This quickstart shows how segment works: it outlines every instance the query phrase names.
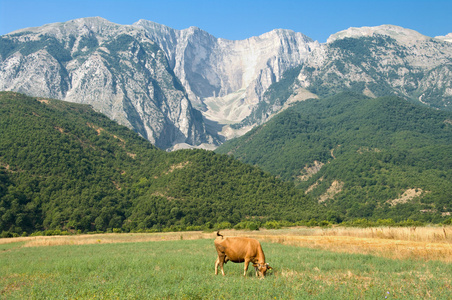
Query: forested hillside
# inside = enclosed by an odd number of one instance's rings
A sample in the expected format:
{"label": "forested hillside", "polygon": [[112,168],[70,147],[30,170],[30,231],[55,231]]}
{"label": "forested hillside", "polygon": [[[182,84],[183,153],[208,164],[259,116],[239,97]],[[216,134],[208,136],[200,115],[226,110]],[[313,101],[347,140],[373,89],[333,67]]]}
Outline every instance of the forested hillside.
{"label": "forested hillside", "polygon": [[101,231],[117,229],[126,231],[150,228],[159,229],[172,227],[187,228],[191,226],[228,222],[233,225],[245,220],[308,220],[313,217],[321,217],[323,209],[291,183],[286,183],[256,168],[242,163],[228,156],[202,150],[187,150],[168,153],[158,149],[132,131],[111,121],[106,117],[93,111],[89,106],[47,99],[38,99],[11,92],[0,92],[0,231],[3,235],[29,233],[39,230],[57,229],[62,230]]}
{"label": "forested hillside", "polygon": [[244,136],[226,143],[217,149],[217,153],[228,153],[245,162],[260,166],[264,170],[278,176],[284,180],[293,182],[299,187],[304,189],[332,212],[331,219],[344,220],[358,218],[378,219],[383,218],[391,218],[395,220],[412,219],[438,222],[450,217],[452,210],[452,113],[425,108],[395,97],[389,97],[373,99],[350,93],[345,93],[322,100],[309,100],[298,104],[276,116],[265,124],[254,129]]}

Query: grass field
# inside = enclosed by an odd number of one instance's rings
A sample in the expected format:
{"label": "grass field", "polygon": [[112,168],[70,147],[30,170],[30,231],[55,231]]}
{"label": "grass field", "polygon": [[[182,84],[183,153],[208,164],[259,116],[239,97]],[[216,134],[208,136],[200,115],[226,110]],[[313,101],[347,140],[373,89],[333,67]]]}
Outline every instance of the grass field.
{"label": "grass field", "polygon": [[[257,232],[223,231],[228,235],[241,235],[254,236],[261,241],[268,262],[274,267],[274,271],[262,281],[254,277],[254,272],[250,269],[246,278],[242,276],[243,264],[225,264],[226,276],[214,275],[215,250],[213,245],[214,233],[189,232],[180,233],[91,235],[55,237],[32,237],[0,240],[0,298],[7,299],[265,299],[449,299],[452,294],[452,271],[450,243],[448,237],[450,228],[434,228],[430,233],[426,233],[429,229],[406,229],[409,234],[404,236],[402,228],[389,234],[389,229],[382,228],[380,232],[367,230],[311,229],[302,228],[286,230],[262,230]],[[410,255],[389,255],[394,243],[399,244],[398,248],[412,247]],[[438,252],[429,258],[424,252],[433,244],[442,249],[443,257],[438,257]],[[420,250],[416,251],[413,246],[418,246]]]}

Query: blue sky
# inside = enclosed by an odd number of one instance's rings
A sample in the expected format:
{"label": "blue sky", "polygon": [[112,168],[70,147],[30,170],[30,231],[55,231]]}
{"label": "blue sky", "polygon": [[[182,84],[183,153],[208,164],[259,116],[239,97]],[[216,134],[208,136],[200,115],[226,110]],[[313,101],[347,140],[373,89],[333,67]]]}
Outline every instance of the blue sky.
{"label": "blue sky", "polygon": [[386,24],[396,25],[415,30],[427,36],[445,35],[452,32],[452,0],[429,1],[403,0],[390,1],[386,0],[370,1],[345,0],[341,1],[323,0],[298,1],[294,0],[240,0],[194,0],[190,1],[174,0],[109,0],[0,0],[0,35],[22,28],[39,26],[50,23],[59,22],[85,17],[99,16],[118,24],[132,24],[140,19],[150,20],[177,29],[184,29],[194,25],[217,37],[233,40],[239,40],[262,34],[276,28],[290,29],[302,33],[320,42],[325,42],[329,35],[351,27],[374,26]]}

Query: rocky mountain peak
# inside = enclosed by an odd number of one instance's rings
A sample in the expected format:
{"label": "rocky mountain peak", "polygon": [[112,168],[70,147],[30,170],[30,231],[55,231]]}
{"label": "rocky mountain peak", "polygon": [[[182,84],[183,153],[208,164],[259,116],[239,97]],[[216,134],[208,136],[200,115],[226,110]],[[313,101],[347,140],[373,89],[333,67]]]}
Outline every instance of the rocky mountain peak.
{"label": "rocky mountain peak", "polygon": [[361,28],[352,27],[346,30],[341,31],[332,35],[328,38],[327,43],[331,43],[335,41],[335,40],[347,38],[368,37],[375,35],[383,35],[388,36],[396,40],[401,43],[406,44],[410,44],[414,43],[418,41],[424,41],[432,39],[416,31],[398,26],[392,25],[380,25],[382,26],[368,27],[359,27]]}
{"label": "rocky mountain peak", "polygon": [[331,95],[343,90],[353,90],[372,97],[378,97],[393,94],[440,109],[450,109],[452,100],[451,77],[450,73],[452,58],[452,45],[444,40],[448,37],[438,38],[427,37],[413,30],[391,25],[383,25],[374,27],[350,28],[332,35],[321,48],[311,53],[298,78],[301,86],[321,96]]}
{"label": "rocky mountain peak", "polygon": [[141,20],[134,24],[144,29],[149,37],[159,45],[165,52],[170,65],[188,93],[190,99],[195,106],[204,111],[205,117],[221,124],[229,124],[238,122],[247,116],[255,105],[261,101],[262,95],[270,85],[278,81],[285,71],[302,63],[313,49],[319,46],[319,43],[302,34],[290,30],[276,29],[264,34],[243,40],[229,40],[215,37],[199,28],[193,27],[181,30],[177,30],[148,21]]}
{"label": "rocky mountain peak", "polygon": [[47,24],[39,27],[34,27],[26,28],[11,32],[9,35],[15,35],[27,33],[32,33],[38,35],[47,35],[55,37],[61,39],[72,34],[72,35],[83,34],[84,31],[89,31],[98,34],[105,32],[111,31],[113,28],[117,29],[120,25],[111,22],[103,18],[99,17],[89,17],[85,18],[75,19],[70,21]]}
{"label": "rocky mountain peak", "polygon": [[452,33],[450,33],[445,36],[440,36],[434,37],[437,39],[448,42],[452,43]]}
{"label": "rocky mountain peak", "polygon": [[311,38],[307,36],[302,33],[293,31],[294,30],[282,29],[275,29],[271,31],[263,34],[258,37],[263,38],[265,38],[263,39],[273,36],[277,36],[280,38],[285,38],[296,37],[303,40],[308,43],[314,42]]}

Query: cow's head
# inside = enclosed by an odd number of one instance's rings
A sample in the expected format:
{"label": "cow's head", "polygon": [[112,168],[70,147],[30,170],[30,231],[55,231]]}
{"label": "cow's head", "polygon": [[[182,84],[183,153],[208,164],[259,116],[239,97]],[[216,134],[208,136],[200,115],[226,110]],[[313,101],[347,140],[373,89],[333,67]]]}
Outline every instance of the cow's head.
{"label": "cow's head", "polygon": [[269,265],[268,263],[260,264],[262,263],[258,263],[253,265],[258,272],[259,276],[263,277],[265,276],[267,271],[271,269],[272,269]]}

